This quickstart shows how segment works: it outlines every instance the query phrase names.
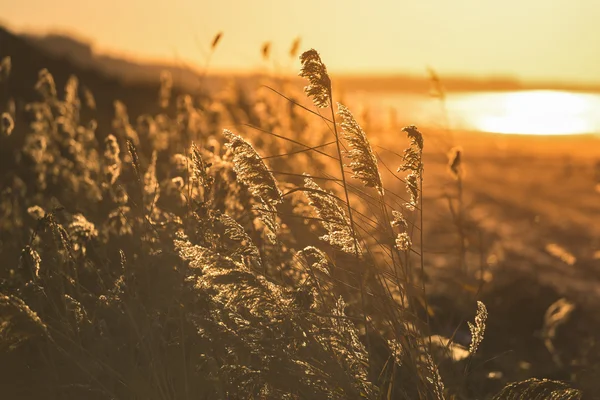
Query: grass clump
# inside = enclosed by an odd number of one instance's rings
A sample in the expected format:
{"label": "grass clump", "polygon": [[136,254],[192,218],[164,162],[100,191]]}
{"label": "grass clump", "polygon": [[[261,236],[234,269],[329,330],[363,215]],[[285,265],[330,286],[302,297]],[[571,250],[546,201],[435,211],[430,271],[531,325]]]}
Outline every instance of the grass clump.
{"label": "grass clump", "polygon": [[[2,173],[3,187],[0,200],[3,269],[0,274],[0,389],[8,398],[177,399],[228,399],[232,398],[299,399],[457,398],[468,392],[462,385],[444,381],[443,358],[433,348],[455,346],[451,339],[432,335],[423,257],[423,135],[414,125],[403,129],[410,142],[399,163],[411,199],[392,204],[390,198],[402,198],[385,186],[376,155],[365,133],[348,108],[338,103],[337,122],[330,76],[318,53],[313,49],[301,54],[301,75],[310,81],[305,91],[317,108],[331,108],[331,119],[316,117],[333,139],[317,144],[306,116],[280,107],[280,96],[264,97],[261,108],[252,108],[240,93],[231,90],[217,98],[180,96],[172,107],[172,77],[162,75],[156,115],[143,115],[135,122],[122,102],[115,100],[113,121],[85,119],[83,113],[96,111],[96,103],[78,99],[92,96],[73,76],[61,91],[49,70],[41,70],[36,87],[40,98],[26,107],[33,117],[28,122],[15,120],[14,131],[23,138],[12,170]],[[478,301],[470,351],[473,356],[483,340],[488,310]],[[347,167],[364,186],[356,186],[346,181]],[[510,396],[523,389],[513,384],[503,392]],[[10,61],[2,61],[2,78],[10,68]],[[214,51],[223,34],[216,35],[211,46]],[[277,182],[278,175],[289,177],[289,182]],[[352,161],[344,166],[342,154]],[[289,53],[297,54],[296,41]]]}

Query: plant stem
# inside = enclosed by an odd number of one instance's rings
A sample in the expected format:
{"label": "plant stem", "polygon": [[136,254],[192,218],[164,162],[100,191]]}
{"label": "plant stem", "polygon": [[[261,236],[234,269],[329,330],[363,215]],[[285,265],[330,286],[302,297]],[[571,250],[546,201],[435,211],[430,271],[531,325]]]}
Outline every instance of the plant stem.
{"label": "plant stem", "polygon": [[[359,247],[354,227],[352,210],[349,197],[349,193],[344,172],[344,168],[338,130],[335,120],[335,115],[333,102],[331,92],[332,94],[331,88],[329,88],[330,107],[334,130],[335,139],[342,182],[347,205],[351,232],[353,238],[356,258],[357,262],[360,260]],[[368,323],[366,315],[364,285],[363,273],[359,277],[359,284],[361,295],[361,305],[363,312],[363,321],[365,328],[365,335],[368,354],[371,354],[371,347],[369,335]],[[369,365],[372,366],[371,362]]]}

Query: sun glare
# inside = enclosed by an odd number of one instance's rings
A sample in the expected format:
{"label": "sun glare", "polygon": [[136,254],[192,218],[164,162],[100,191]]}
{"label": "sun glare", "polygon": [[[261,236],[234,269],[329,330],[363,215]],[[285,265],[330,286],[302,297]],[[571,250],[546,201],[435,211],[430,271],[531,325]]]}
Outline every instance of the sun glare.
{"label": "sun glare", "polygon": [[583,134],[600,132],[600,95],[558,91],[538,90],[536,91],[506,92],[458,95],[451,100],[449,106],[452,112],[457,114],[465,125],[470,129],[487,132],[510,134],[550,135]]}

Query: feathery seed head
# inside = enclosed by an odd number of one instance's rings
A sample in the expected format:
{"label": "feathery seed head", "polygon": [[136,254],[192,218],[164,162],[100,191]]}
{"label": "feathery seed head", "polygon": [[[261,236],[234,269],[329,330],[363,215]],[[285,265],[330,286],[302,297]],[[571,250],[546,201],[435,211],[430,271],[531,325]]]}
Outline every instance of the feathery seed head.
{"label": "feathery seed head", "polygon": [[300,58],[302,66],[299,75],[300,76],[308,79],[310,84],[304,88],[305,92],[309,98],[311,97],[316,107],[321,108],[328,107],[331,100],[331,81],[325,65],[322,61],[317,51],[313,49],[310,49],[302,54]]}
{"label": "feathery seed head", "polygon": [[486,326],[486,322],[488,315],[487,309],[483,302],[477,300],[477,312],[475,318],[475,323],[468,322],[468,326],[471,332],[472,340],[469,349],[470,354],[474,354],[483,340]]}
{"label": "feathery seed head", "polygon": [[394,227],[398,227],[403,231],[407,231],[408,229],[408,225],[403,215],[399,212],[395,210],[392,210],[392,214],[393,218],[391,225]]}
{"label": "feathery seed head", "polygon": [[409,191],[411,198],[409,202],[404,205],[408,210],[413,211],[415,210],[418,204],[419,194],[419,189],[418,184],[419,176],[414,172],[405,177],[405,179],[407,190]]}
{"label": "feathery seed head", "polygon": [[144,202],[146,207],[150,210],[155,203],[158,199],[159,195],[159,188],[158,181],[156,175],[157,152],[153,150],[151,161],[149,166],[143,177],[143,182]]}
{"label": "feathery seed head", "polygon": [[27,211],[30,216],[37,220],[39,220],[45,217],[46,213],[44,209],[39,206],[35,205],[28,208]]}
{"label": "feathery seed head", "polygon": [[410,201],[405,205],[407,209],[414,211],[418,204],[419,194],[419,183],[422,178],[423,166],[422,160],[423,144],[423,139],[422,135],[415,126],[407,126],[401,130],[407,133],[410,142],[410,146],[404,150],[403,159],[403,164],[398,168],[398,172],[403,171],[410,171],[409,175],[405,178],[407,189],[411,196]]}
{"label": "feathery seed head", "polygon": [[3,112],[0,117],[0,134],[7,137],[11,135],[15,125],[12,117],[9,113],[5,112]]}
{"label": "feathery seed head", "polygon": [[443,85],[440,77],[436,71],[432,68],[428,66],[427,70],[429,77],[431,85],[430,95],[434,98],[436,98],[441,101],[445,101],[446,97],[446,91]]}
{"label": "feathery seed head", "polygon": [[240,181],[248,187],[251,193],[266,203],[275,205],[281,203],[282,194],[277,185],[274,177],[252,145],[241,137],[228,130],[224,130],[224,136],[230,141],[226,145],[233,153],[233,159],[234,169]]}
{"label": "feathery seed head", "polygon": [[79,90],[79,81],[77,77],[73,75],[71,75],[68,80],[65,86],[64,102],[71,107],[79,105],[78,88]]}
{"label": "feathery seed head", "polygon": [[403,364],[402,360],[403,356],[403,348],[401,344],[395,339],[391,339],[393,340],[388,340],[388,346],[396,364],[400,366],[401,365]]}
{"label": "feathery seed head", "polygon": [[117,208],[109,213],[106,223],[107,228],[109,233],[117,237],[134,234],[131,223],[128,220],[131,213],[131,208],[127,206],[122,205]]}
{"label": "feathery seed head", "polygon": [[240,224],[232,217],[223,213],[217,216],[218,225],[215,225],[222,229],[222,235],[229,245],[230,252],[229,256],[234,259],[238,257],[249,260],[257,265],[261,265],[261,258],[259,250],[253,242],[251,238]]}
{"label": "feathery seed head", "polygon": [[185,185],[185,182],[182,177],[178,176],[171,179],[171,181],[172,185],[178,190],[182,190]]}
{"label": "feathery seed head", "polygon": [[326,254],[321,250],[312,246],[308,246],[296,253],[296,257],[303,257],[308,265],[315,271],[318,271],[330,277],[329,267],[329,263]]}
{"label": "feathery seed head", "polygon": [[398,227],[401,231],[397,236],[395,240],[396,248],[401,251],[405,251],[409,250],[412,246],[412,242],[410,237],[408,233],[408,225],[403,215],[399,212],[395,210],[392,210],[393,219],[391,223],[392,227]]}
{"label": "feathery seed head", "polygon": [[120,148],[115,136],[111,134],[105,140],[105,148],[104,155],[105,165],[104,172],[111,185],[115,183],[120,174],[121,170]]}
{"label": "feathery seed head", "polygon": [[5,56],[0,62],[0,82],[7,80],[10,74],[12,65],[10,56]]}
{"label": "feathery seed head", "polygon": [[106,137],[105,142],[105,148],[104,157],[112,161],[119,159],[120,152],[120,148],[117,140],[115,136],[111,134]]}
{"label": "feathery seed head", "polygon": [[89,109],[94,110],[96,109],[96,101],[94,96],[90,89],[84,86],[83,91],[83,95],[85,103],[84,103]]}
{"label": "feathery seed head", "polygon": [[436,400],[445,400],[444,393],[445,387],[438,369],[431,356],[428,352],[426,358],[426,364],[427,380],[431,386],[434,397],[432,397]]}
{"label": "feathery seed head", "polygon": [[193,177],[199,184],[203,189],[205,193],[210,191],[214,181],[214,177],[210,176],[208,170],[212,165],[211,163],[206,163],[200,151],[193,142],[191,147],[192,169],[192,173]]}
{"label": "feathery seed head", "polygon": [[[313,208],[320,219],[322,224],[329,234],[320,237],[320,239],[328,242],[342,251],[355,255],[355,241],[350,226],[350,222],[342,207],[338,203],[333,193],[324,190],[307,174],[305,174],[305,189],[304,194],[308,197],[309,203]],[[362,250],[358,248],[358,253],[361,254]]]}
{"label": "feathery seed head", "polygon": [[177,154],[172,155],[170,161],[172,168],[172,176],[185,176],[188,170],[188,166],[190,165],[190,161],[186,155],[179,153],[175,153]]}
{"label": "feathery seed head", "polygon": [[173,80],[172,76],[170,72],[165,70],[161,72],[160,77],[159,104],[161,108],[167,108],[169,105],[173,84]]}
{"label": "feathery seed head", "polygon": [[411,141],[411,145],[415,146],[422,152],[424,144],[422,135],[416,126],[412,125],[406,127],[402,129],[402,131],[407,133],[407,135]]}
{"label": "feathery seed head", "polygon": [[46,336],[48,333],[48,328],[36,313],[20,298],[16,296],[0,294],[0,313],[3,318],[0,327],[3,340],[3,347],[9,351],[15,349],[24,342],[30,338],[36,336]]}
{"label": "feathery seed head", "polygon": [[25,145],[23,150],[25,154],[28,154],[35,163],[39,164],[43,163],[47,156],[48,139],[46,135],[42,133],[35,133],[35,134],[26,136],[25,141]]}
{"label": "feathery seed head", "polygon": [[41,258],[38,252],[31,247],[32,246],[27,245],[22,251],[21,255],[20,262],[22,268],[26,268],[30,270],[34,278],[39,278],[40,266],[41,262]]}
{"label": "feathery seed head", "polygon": [[95,238],[98,236],[98,232],[94,224],[88,220],[81,214],[74,214],[71,222],[68,227],[70,234],[78,238],[87,239]]}
{"label": "feathery seed head", "polygon": [[44,68],[39,72],[38,76],[38,80],[35,87],[37,91],[41,93],[46,99],[53,98],[57,98],[57,92],[55,82],[53,77],[48,70]]}
{"label": "feathery seed head", "polygon": [[250,192],[262,202],[260,210],[258,209],[262,221],[268,229],[267,234],[271,241],[275,243],[277,228],[278,230],[276,205],[282,202],[282,194],[277,185],[274,177],[252,145],[241,137],[226,129],[224,129],[224,135],[228,140],[227,147],[233,154],[233,160],[234,170],[240,182],[247,186]]}
{"label": "feathery seed head", "polygon": [[448,155],[448,167],[450,175],[455,179],[459,179],[462,174],[462,149],[458,147],[453,147],[450,151]]}
{"label": "feathery seed head", "polygon": [[268,60],[270,56],[271,46],[271,42],[268,42],[268,41],[264,43],[261,49],[261,53],[264,60],[266,61]]}
{"label": "feathery seed head", "polygon": [[346,153],[347,157],[351,159],[350,166],[354,172],[353,177],[362,181],[365,186],[376,188],[379,194],[383,195],[384,191],[382,182],[377,163],[377,160],[364,131],[356,121],[349,109],[338,102],[338,114],[342,119],[341,125],[342,129],[342,135],[349,144],[351,150]]}
{"label": "feathery seed head", "polygon": [[137,150],[134,143],[131,139],[127,139],[126,142],[127,149],[130,157],[131,157],[131,163],[134,170],[136,179],[140,182],[141,178],[139,158],[138,155]]}
{"label": "feathery seed head", "polygon": [[300,47],[301,39],[300,37],[296,37],[292,43],[291,48],[290,46],[290,51],[289,53],[291,58],[297,57],[296,56]]}
{"label": "feathery seed head", "polygon": [[74,251],[79,252],[83,255],[86,255],[87,244],[89,240],[94,239],[98,237],[98,232],[94,224],[88,220],[81,214],[76,214],[69,225],[68,230],[70,235],[72,247]]}
{"label": "feathery seed head", "polygon": [[401,232],[403,233],[398,234],[395,240],[396,248],[401,251],[409,251],[412,245],[412,242],[407,232]]}
{"label": "feathery seed head", "polygon": [[217,46],[222,38],[223,34],[223,32],[218,32],[213,39],[212,43],[211,44],[211,50],[215,51],[214,50]]}

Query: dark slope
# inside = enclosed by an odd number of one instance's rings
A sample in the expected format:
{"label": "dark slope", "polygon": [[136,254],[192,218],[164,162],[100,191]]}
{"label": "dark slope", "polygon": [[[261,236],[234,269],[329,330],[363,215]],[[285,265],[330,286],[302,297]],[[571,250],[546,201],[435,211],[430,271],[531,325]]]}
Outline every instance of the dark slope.
{"label": "dark slope", "polygon": [[[16,150],[20,148],[27,130],[27,113],[24,106],[29,102],[41,99],[34,88],[40,70],[47,68],[54,77],[59,96],[62,97],[65,84],[71,75],[76,75],[80,83],[80,95],[83,99],[82,87],[88,88],[93,94],[97,105],[95,111],[83,107],[81,117],[84,122],[94,118],[98,123],[98,137],[102,138],[111,132],[111,123],[114,112],[114,100],[121,100],[126,104],[132,122],[142,113],[154,113],[158,111],[159,75],[153,83],[127,83],[104,74],[94,68],[88,68],[77,65],[64,57],[55,57],[35,46],[31,42],[0,27],[0,59],[10,55],[13,69],[7,82],[0,83],[0,111],[4,111],[9,99],[14,99],[16,106],[15,130],[9,138],[0,138],[0,176],[3,176],[13,168]],[[174,90],[174,95],[178,94],[179,90]]]}
{"label": "dark slope", "polygon": [[155,83],[141,84],[130,84],[108,76],[94,69],[81,67],[74,64],[66,58],[54,57],[42,51],[28,41],[5,30],[0,27],[0,57],[10,56],[12,60],[12,71],[7,86],[2,92],[2,101],[6,100],[7,93],[16,100],[18,105],[38,98],[35,92],[34,87],[39,71],[46,67],[54,77],[57,89],[61,92],[69,76],[76,75],[79,79],[81,84],[91,90],[96,100],[98,112],[98,118],[101,122],[106,117],[112,115],[113,101],[118,98],[127,105],[132,115],[136,115],[142,112],[156,112],[159,75],[156,78]]}
{"label": "dark slope", "polygon": [[27,40],[34,45],[49,54],[66,58],[77,66],[99,70],[110,76],[119,78],[126,82],[135,82],[139,83],[155,81],[162,71],[169,71],[172,75],[175,86],[184,87],[194,90],[198,89],[199,84],[198,75],[193,71],[183,66],[178,66],[165,63],[148,62],[142,63],[122,58],[95,53],[90,42],[63,34],[50,33],[45,35],[21,35]]}

